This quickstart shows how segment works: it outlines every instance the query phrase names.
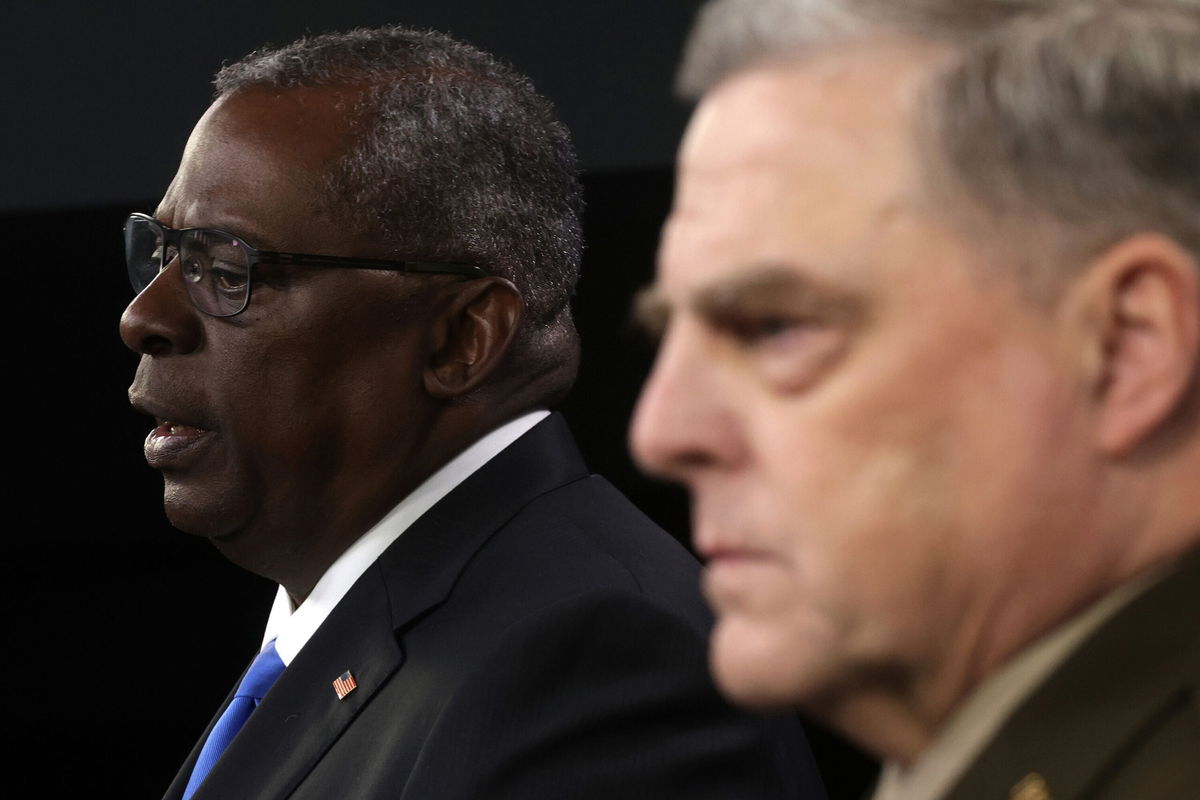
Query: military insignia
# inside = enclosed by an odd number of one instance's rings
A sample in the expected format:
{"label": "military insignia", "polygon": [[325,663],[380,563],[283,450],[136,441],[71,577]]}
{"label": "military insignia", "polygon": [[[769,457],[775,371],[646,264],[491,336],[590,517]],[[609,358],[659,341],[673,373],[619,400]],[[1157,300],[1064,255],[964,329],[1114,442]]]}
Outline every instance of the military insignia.
{"label": "military insignia", "polygon": [[1033,772],[1014,785],[1009,795],[1010,800],[1053,800],[1053,797],[1045,780],[1039,773]]}

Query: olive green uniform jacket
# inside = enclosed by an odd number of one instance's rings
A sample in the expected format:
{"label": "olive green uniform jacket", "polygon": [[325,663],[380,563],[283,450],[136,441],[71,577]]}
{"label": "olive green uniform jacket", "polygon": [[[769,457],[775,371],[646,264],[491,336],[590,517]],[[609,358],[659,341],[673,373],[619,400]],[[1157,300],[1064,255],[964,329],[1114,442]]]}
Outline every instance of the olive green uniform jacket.
{"label": "olive green uniform jacket", "polygon": [[1103,624],[1030,696],[1006,722],[945,800],[1200,800],[1200,552],[1192,552],[1168,574]]}

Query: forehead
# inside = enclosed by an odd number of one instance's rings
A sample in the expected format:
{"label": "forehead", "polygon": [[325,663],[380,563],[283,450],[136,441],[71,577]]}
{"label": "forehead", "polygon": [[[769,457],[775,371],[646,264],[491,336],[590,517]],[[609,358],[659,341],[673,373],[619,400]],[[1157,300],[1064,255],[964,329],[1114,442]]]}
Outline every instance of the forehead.
{"label": "forehead", "polygon": [[293,220],[303,223],[321,207],[323,180],[335,159],[349,147],[353,128],[351,114],[358,92],[340,86],[281,90],[251,89],[220,97],[204,114],[190,136],[177,173],[156,214],[173,227],[219,227],[239,233],[260,247],[284,247],[277,239],[295,234],[279,230]]}
{"label": "forehead", "polygon": [[907,45],[891,45],[819,55],[800,62],[766,65],[734,75],[706,96],[693,118],[680,153],[680,167],[675,206],[664,236],[659,280],[666,285],[686,277],[689,282],[715,277],[707,273],[761,262],[774,265],[794,262],[833,269],[868,258],[889,230],[904,222],[922,202],[919,172],[911,129],[913,107],[924,76],[928,74],[936,54]]}

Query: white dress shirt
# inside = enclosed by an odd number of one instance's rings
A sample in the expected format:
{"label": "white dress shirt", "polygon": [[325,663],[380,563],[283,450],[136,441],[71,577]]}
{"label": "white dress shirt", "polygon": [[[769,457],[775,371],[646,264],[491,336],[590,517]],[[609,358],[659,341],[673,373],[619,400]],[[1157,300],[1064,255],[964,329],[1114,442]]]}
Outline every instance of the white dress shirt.
{"label": "white dress shirt", "polygon": [[285,665],[290,664],[337,604],[362,574],[410,525],[454,488],[538,423],[549,415],[550,411],[538,410],[524,415],[492,431],[469,447],[428,478],[355,542],[328,568],[299,607],[295,607],[283,586],[279,587],[266,625],[263,646],[275,639],[276,651]]}

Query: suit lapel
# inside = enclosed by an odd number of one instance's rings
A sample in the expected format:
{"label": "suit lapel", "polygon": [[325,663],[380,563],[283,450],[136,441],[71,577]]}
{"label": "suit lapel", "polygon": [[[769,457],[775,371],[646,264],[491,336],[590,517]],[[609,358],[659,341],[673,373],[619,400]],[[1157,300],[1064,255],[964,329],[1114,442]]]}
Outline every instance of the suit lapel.
{"label": "suit lapel", "polygon": [[[401,666],[405,657],[396,634],[445,600],[458,576],[477,550],[524,506],[540,495],[588,474],[562,418],[552,414],[480,469],[424,514],[364,573],[280,677],[196,793],[195,800],[245,797],[268,800],[286,798],[335,742],[344,729]],[[167,800],[180,797],[207,730],[166,795]],[[339,701],[332,682],[349,669],[358,687]]]}
{"label": "suit lapel", "polygon": [[[253,796],[258,800],[287,797],[337,739],[340,734],[402,663],[404,657],[390,625],[386,593],[375,568],[365,573],[279,678],[197,791],[195,800]],[[358,687],[340,700],[332,682],[349,669]]]}
{"label": "suit lapel", "polygon": [[209,735],[226,708],[232,700],[236,690],[249,667],[251,659],[227,695],[195,744],[164,795],[163,800],[180,800],[183,794],[201,750]]}
{"label": "suit lapel", "polygon": [[975,800],[986,797],[1006,797],[1020,789],[1029,797],[1028,786],[1041,785],[1053,800],[1068,800],[1081,796],[1141,726],[1169,702],[1200,670],[1200,642],[1193,610],[1200,606],[1200,553],[1195,553],[1101,627],[1014,713],[946,800]]}
{"label": "suit lapel", "polygon": [[494,533],[534,499],[561,486],[588,476],[587,469],[560,414],[552,414],[474,473],[413,524],[377,561],[390,592],[392,621],[398,631],[446,598],[466,564]]}

